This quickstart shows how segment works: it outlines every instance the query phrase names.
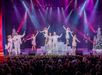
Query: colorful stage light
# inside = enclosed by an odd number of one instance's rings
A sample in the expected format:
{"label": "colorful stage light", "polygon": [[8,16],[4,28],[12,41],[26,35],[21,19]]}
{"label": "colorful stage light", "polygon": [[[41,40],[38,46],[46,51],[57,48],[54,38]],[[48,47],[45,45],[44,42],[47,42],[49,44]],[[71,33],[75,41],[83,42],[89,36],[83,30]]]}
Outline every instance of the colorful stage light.
{"label": "colorful stage light", "polygon": [[95,8],[96,10],[99,2],[99,0],[97,0],[95,4],[94,10]]}
{"label": "colorful stage light", "polygon": [[48,12],[48,8],[47,6],[45,13],[45,18],[47,16]]}
{"label": "colorful stage light", "polygon": [[[88,22],[85,10],[84,11],[84,21],[86,25],[88,25],[90,29],[94,32],[95,32],[95,31],[91,24]],[[86,30],[88,28],[87,26]]]}
{"label": "colorful stage light", "polygon": [[60,9],[61,8],[57,7],[58,17],[58,21],[61,22],[61,14]]}
{"label": "colorful stage light", "polygon": [[26,21],[27,17],[27,11],[26,11],[24,16],[22,20],[18,29],[17,31],[18,33]]}
{"label": "colorful stage light", "polygon": [[18,21],[20,24],[21,18],[21,17],[16,6],[14,4],[14,8],[16,15]]}
{"label": "colorful stage light", "polygon": [[83,11],[84,11],[86,4],[86,0],[82,6],[81,11],[80,9],[79,15],[81,16]]}
{"label": "colorful stage light", "polygon": [[76,9],[77,5],[77,0],[75,0],[75,4],[74,9]]}
{"label": "colorful stage light", "polygon": [[84,9],[84,34],[90,33],[89,32],[88,25],[87,24],[87,20],[86,11]]}
{"label": "colorful stage light", "polygon": [[[39,24],[36,17],[36,13],[34,14],[35,13],[31,14],[31,13],[26,5],[24,1],[22,1],[23,4],[25,8],[28,13],[29,17],[30,17],[31,21],[37,30],[39,26]],[[33,12],[35,12],[34,10]]]}
{"label": "colorful stage light", "polygon": [[51,18],[52,11],[52,7],[50,7],[50,16]]}
{"label": "colorful stage light", "polygon": [[73,11],[73,9],[72,9],[66,19],[65,22],[66,23],[70,17]]}
{"label": "colorful stage light", "polygon": [[45,18],[42,13],[40,9],[38,9],[44,22],[46,25],[46,22]]}
{"label": "colorful stage light", "polygon": [[62,15],[65,21],[66,18],[64,9],[62,9]]}
{"label": "colorful stage light", "polygon": [[69,6],[70,6],[71,2],[68,2],[70,3],[66,6],[65,10],[66,12]]}
{"label": "colorful stage light", "polygon": [[[41,6],[41,9],[43,10],[43,12],[45,12],[45,9],[44,8],[46,7],[43,5],[43,7]],[[39,1],[37,1],[38,5],[41,5]],[[44,8],[43,8],[44,7]]]}

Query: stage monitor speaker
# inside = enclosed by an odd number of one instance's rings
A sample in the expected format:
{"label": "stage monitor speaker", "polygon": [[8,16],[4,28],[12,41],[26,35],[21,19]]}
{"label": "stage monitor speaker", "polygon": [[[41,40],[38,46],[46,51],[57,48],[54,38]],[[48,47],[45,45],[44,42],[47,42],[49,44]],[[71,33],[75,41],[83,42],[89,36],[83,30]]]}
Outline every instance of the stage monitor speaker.
{"label": "stage monitor speaker", "polygon": [[36,55],[36,51],[34,50],[30,50],[28,54],[31,55]]}

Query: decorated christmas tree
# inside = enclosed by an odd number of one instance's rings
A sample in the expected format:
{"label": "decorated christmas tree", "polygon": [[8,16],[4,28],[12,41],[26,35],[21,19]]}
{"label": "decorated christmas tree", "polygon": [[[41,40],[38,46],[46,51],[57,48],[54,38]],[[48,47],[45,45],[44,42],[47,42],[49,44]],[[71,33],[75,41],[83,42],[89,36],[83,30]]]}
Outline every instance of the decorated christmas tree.
{"label": "decorated christmas tree", "polygon": [[96,49],[102,49],[102,40],[101,29],[99,28],[98,27],[97,36],[98,37],[94,36],[94,40],[93,40],[95,44],[93,44],[93,48]]}

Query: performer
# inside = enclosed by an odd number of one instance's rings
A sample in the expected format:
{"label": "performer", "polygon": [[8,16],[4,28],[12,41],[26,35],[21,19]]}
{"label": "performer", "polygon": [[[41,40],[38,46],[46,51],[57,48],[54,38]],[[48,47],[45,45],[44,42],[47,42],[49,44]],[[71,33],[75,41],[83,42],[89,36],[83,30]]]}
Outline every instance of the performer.
{"label": "performer", "polygon": [[52,37],[50,32],[48,38],[49,38],[48,45],[48,55],[51,55],[51,51],[52,41]]}
{"label": "performer", "polygon": [[76,42],[77,40],[80,44],[80,42],[77,38],[75,33],[74,37],[71,33],[72,38],[73,36],[72,47],[72,55],[73,53],[74,48],[75,49],[74,53],[76,50],[77,42]]}
{"label": "performer", "polygon": [[[53,37],[52,35],[53,39],[53,54],[55,54],[55,51],[57,55],[58,53],[58,47],[57,49],[58,38],[61,38],[62,37],[62,33],[60,36],[56,35],[56,33],[55,31]],[[55,49],[55,50],[54,51],[54,49]]]}
{"label": "performer", "polygon": [[8,35],[8,43],[9,44],[5,45],[5,49],[7,49],[9,53],[9,55],[10,55],[12,47],[12,43],[13,39],[12,40],[11,35]]}
{"label": "performer", "polygon": [[36,37],[38,34],[38,30],[36,34],[37,35],[32,34],[32,37],[26,40],[30,40],[31,38],[32,42],[32,49],[33,51],[33,47],[35,51],[36,49],[35,45],[36,47]]}
{"label": "performer", "polygon": [[18,35],[18,33],[16,32],[14,37],[13,38],[15,50],[16,55],[19,55],[20,53],[20,45],[22,42],[21,43],[21,38],[24,37],[25,33],[25,30],[23,34],[24,35]]}
{"label": "performer", "polygon": [[69,33],[74,33],[70,31],[70,28],[68,28],[66,29],[63,25],[63,27],[66,31],[66,43],[68,46],[69,42],[69,37],[70,39]]}
{"label": "performer", "polygon": [[45,40],[45,44],[47,44],[47,41],[48,31],[50,27],[50,24],[48,28],[45,27],[43,31],[40,31],[40,33],[43,33],[45,38],[47,38]]}

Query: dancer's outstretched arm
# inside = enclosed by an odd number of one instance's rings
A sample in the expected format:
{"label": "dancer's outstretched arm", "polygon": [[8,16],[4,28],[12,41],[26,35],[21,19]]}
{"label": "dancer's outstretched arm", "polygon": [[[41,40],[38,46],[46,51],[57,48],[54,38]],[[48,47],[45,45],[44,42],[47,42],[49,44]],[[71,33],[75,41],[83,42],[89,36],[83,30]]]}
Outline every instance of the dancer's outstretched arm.
{"label": "dancer's outstretched arm", "polygon": [[62,27],[66,30],[65,26]]}
{"label": "dancer's outstretched arm", "polygon": [[71,35],[73,38],[72,32]]}
{"label": "dancer's outstretched arm", "polygon": [[25,30],[22,36],[21,34],[21,37],[24,37],[25,35]]}
{"label": "dancer's outstretched arm", "polygon": [[30,38],[26,39],[28,40],[32,39]]}
{"label": "dancer's outstretched arm", "polygon": [[76,37],[76,39],[80,44],[80,42]]}
{"label": "dancer's outstretched arm", "polygon": [[41,31],[38,32],[42,33],[45,32],[43,31],[45,30]]}
{"label": "dancer's outstretched arm", "polygon": [[61,38],[63,34],[62,34],[58,37]]}
{"label": "dancer's outstretched arm", "polygon": [[73,31],[70,31],[70,33],[73,33]]}
{"label": "dancer's outstretched arm", "polygon": [[50,26],[49,24],[48,31],[50,27]]}
{"label": "dancer's outstretched arm", "polygon": [[35,36],[35,38],[38,34],[38,30]]}

